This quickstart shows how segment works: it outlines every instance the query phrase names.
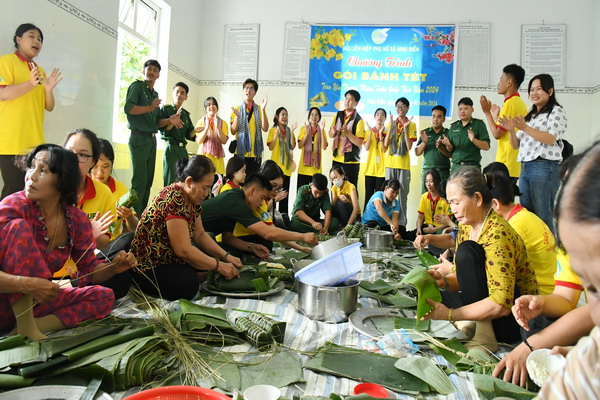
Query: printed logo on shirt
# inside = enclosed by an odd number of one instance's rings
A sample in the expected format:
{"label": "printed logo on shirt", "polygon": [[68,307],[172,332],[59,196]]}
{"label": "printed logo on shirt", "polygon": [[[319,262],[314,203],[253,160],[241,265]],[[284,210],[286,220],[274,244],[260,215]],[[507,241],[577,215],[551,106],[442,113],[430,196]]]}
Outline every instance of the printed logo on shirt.
{"label": "printed logo on shirt", "polygon": [[263,221],[267,221],[271,218],[270,217],[269,213],[265,211],[261,213],[261,218]]}

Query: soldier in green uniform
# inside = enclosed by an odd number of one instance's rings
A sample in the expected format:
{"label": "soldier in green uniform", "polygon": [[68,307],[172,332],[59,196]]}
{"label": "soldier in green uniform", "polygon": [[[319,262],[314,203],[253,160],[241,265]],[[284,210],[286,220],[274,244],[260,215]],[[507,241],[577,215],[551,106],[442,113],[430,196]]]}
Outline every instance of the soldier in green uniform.
{"label": "soldier in green uniform", "polygon": [[438,105],[432,108],[432,126],[421,131],[420,136],[414,153],[418,156],[423,155],[422,170],[421,178],[422,182],[422,194],[427,191],[424,184],[427,171],[433,168],[437,169],[442,180],[447,180],[450,172],[450,156],[442,142],[443,138],[448,136],[449,130],[443,126],[445,119],[447,110],[444,106]]}
{"label": "soldier in green uniform", "polygon": [[148,202],[154,175],[156,152],[156,141],[155,134],[158,130],[158,119],[159,107],[161,100],[153,87],[160,75],[161,67],[158,61],[150,59],[144,63],[143,72],[145,80],[137,80],[128,87],[124,109],[131,134],[128,143],[131,155],[133,176],[132,177],[131,188],[139,194],[139,201],[132,207],[141,215]]}
{"label": "soldier in green uniform", "polygon": [[[332,209],[327,186],[327,179],[323,174],[317,173],[312,176],[312,182],[308,185],[301,186],[298,190],[292,213],[293,216],[290,222],[291,230],[298,232],[313,232],[323,234],[329,234],[329,232],[336,231],[339,227],[339,223],[336,219],[332,217]],[[324,215],[324,219],[319,218],[322,211]]]}
{"label": "soldier in green uniform", "polygon": [[178,82],[174,85],[172,96],[173,100],[173,104],[162,107],[159,113],[159,126],[161,134],[161,138],[167,142],[163,155],[163,178],[164,186],[167,186],[176,181],[176,162],[180,159],[189,157],[186,147],[186,140],[193,141],[194,134],[194,126],[191,120],[190,113],[182,107],[184,102],[188,98],[189,86],[182,82]]}
{"label": "soldier in green uniform", "polygon": [[445,146],[447,151],[451,154],[452,160],[452,165],[450,173],[452,173],[461,166],[471,165],[481,169],[481,150],[486,151],[490,149],[490,141],[487,129],[485,124],[482,120],[471,117],[474,111],[472,98],[464,97],[458,103],[458,111],[459,119],[451,124],[448,135],[442,142]]}

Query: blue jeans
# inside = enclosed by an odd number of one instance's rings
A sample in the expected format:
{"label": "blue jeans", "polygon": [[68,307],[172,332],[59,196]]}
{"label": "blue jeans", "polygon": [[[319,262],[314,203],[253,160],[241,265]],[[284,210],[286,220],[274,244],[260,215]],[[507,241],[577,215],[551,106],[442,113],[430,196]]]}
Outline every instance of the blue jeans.
{"label": "blue jeans", "polygon": [[521,194],[520,199],[521,205],[537,215],[541,219],[542,219],[554,234],[555,230],[553,219],[554,211],[554,202],[560,184],[558,176],[558,162],[541,159],[531,161],[522,163],[521,174],[519,180],[519,187]]}

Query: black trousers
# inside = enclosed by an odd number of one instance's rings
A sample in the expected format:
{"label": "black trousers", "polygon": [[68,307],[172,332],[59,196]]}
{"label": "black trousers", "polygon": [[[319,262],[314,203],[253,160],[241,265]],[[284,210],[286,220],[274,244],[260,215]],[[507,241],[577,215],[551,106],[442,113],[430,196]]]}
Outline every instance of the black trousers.
{"label": "black trousers", "polygon": [[138,287],[141,291],[152,296],[161,297],[167,300],[174,301],[182,298],[190,300],[195,297],[199,289],[199,283],[197,275],[199,271],[192,267],[186,264],[166,264],[147,270],[143,273],[131,272],[134,287]]}
{"label": "black trousers", "polygon": [[288,205],[290,198],[289,192],[290,182],[290,176],[284,175],[283,176],[283,185],[282,190],[288,192],[288,197],[284,199],[277,203],[278,210],[283,214],[284,213],[288,213]]}
{"label": "black trousers", "polygon": [[382,186],[386,179],[383,177],[365,176],[365,197],[364,206],[363,210],[366,210],[368,204],[371,197],[376,191],[383,190]]}
{"label": "black trousers", "polygon": [[258,173],[258,172],[260,168],[260,159],[258,159],[254,157],[244,157],[244,160],[246,168],[246,175],[248,178],[251,174]]}
{"label": "black trousers", "polygon": [[[461,243],[458,247],[455,255],[457,268],[456,273],[461,292],[442,291],[442,303],[448,307],[456,308],[471,304],[484,299],[489,296],[487,275],[485,266],[486,258],[485,252],[482,246],[474,241],[469,240]],[[492,320],[493,328],[498,342],[511,343],[515,343],[521,339],[519,326],[511,312],[509,315]],[[521,295],[515,285],[515,298]]]}
{"label": "black trousers", "polygon": [[302,186],[310,184],[312,181],[312,176],[310,175],[297,174],[297,188],[299,188]]}
{"label": "black trousers", "polygon": [[4,185],[2,191],[0,200],[13,193],[23,190],[25,182],[25,172],[15,165],[15,155],[0,155],[0,171]]}
{"label": "black trousers", "polygon": [[342,166],[345,172],[345,175],[348,181],[358,187],[358,180],[360,165],[360,163],[341,163],[336,161],[332,161],[332,166],[338,165]]}
{"label": "black trousers", "polygon": [[333,213],[333,217],[337,219],[340,223],[340,227],[343,227],[347,225],[353,209],[352,203],[345,203],[338,199],[338,200],[332,208]]}

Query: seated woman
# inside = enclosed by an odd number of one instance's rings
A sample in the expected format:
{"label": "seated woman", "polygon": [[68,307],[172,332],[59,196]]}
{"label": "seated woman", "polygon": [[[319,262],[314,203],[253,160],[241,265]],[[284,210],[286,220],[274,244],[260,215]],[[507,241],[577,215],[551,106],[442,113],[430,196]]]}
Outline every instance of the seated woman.
{"label": "seated woman", "polygon": [[218,193],[235,188],[241,188],[241,185],[245,182],[246,178],[246,166],[243,158],[236,155],[233,155],[227,162],[225,178],[225,182]]}
{"label": "seated woman", "polygon": [[370,227],[374,227],[378,226],[384,230],[391,231],[397,240],[401,239],[399,227],[399,223],[400,203],[397,198],[400,187],[400,182],[396,179],[392,179],[385,182],[383,186],[383,190],[375,192],[370,199],[368,204],[362,217],[362,223]]}
{"label": "seated woman", "polygon": [[538,288],[534,270],[529,266],[529,261],[523,241],[510,225],[492,209],[492,193],[483,175],[476,167],[466,166],[458,169],[451,175],[446,188],[447,198],[452,210],[460,225],[456,241],[454,264],[447,261],[432,267],[430,273],[436,280],[439,287],[448,289],[442,295],[442,303],[426,300],[435,308],[424,318],[453,321],[477,321],[472,344],[480,344],[494,352],[497,348],[497,342],[513,343],[520,339],[519,326],[510,310],[516,298],[526,294],[537,294]]}
{"label": "seated woman", "polygon": [[[95,244],[87,215],[75,206],[80,178],[77,155],[57,145],[43,144],[36,147],[26,158],[26,189],[4,198],[0,205],[0,332],[12,330],[36,341],[45,338],[44,332],[73,327],[83,321],[102,318],[110,314],[114,301],[114,295],[111,289],[91,284],[100,283],[137,265],[135,258],[129,253],[122,252],[116,255],[110,264],[101,263],[94,255]],[[63,288],[50,281],[52,274],[59,270],[70,256],[77,262],[77,287]]]}
{"label": "seated woman", "polygon": [[[427,192],[422,195],[419,205],[417,220],[416,235],[439,233],[448,226],[444,222],[452,216],[449,205],[440,193],[440,184],[441,180],[440,175],[437,169],[433,168],[426,172],[425,180],[424,181]],[[437,221],[445,221],[441,223]]]}
{"label": "seated woman", "polygon": [[554,236],[546,224],[537,216],[520,205],[514,203],[513,184],[509,176],[499,172],[485,174],[491,184],[493,197],[492,204],[493,209],[509,223],[522,239],[525,244],[531,266],[535,272],[540,294],[545,295],[552,293],[554,286],[554,275],[556,271],[557,259]]}
{"label": "seated woman", "polygon": [[[558,223],[557,231],[559,238],[570,257],[574,270],[581,278],[583,285],[588,291],[590,301],[585,307],[589,309],[588,317],[592,320],[594,326],[588,337],[580,340],[576,346],[568,351],[564,348],[556,348],[552,350],[566,355],[566,364],[559,370],[554,373],[542,388],[539,394],[540,399],[559,398],[585,399],[600,398],[600,388],[598,384],[598,367],[600,363],[600,302],[598,291],[600,284],[600,209],[597,205],[600,192],[598,177],[600,173],[600,143],[596,142],[581,160],[578,165],[569,175],[568,181],[562,187],[556,199],[555,219]],[[576,330],[580,330],[586,318],[581,318],[564,327],[563,335]],[[577,312],[579,308],[564,316]]]}
{"label": "seated woman", "polygon": [[333,211],[333,217],[337,219],[340,223],[340,226],[343,227],[349,224],[354,224],[360,212],[360,206],[358,200],[358,193],[355,186],[347,180],[343,166],[339,164],[335,164],[330,171],[330,178],[333,184],[331,191],[331,203]]}
{"label": "seated woman", "polygon": [[[115,157],[112,145],[108,140],[99,137],[100,151],[100,155],[98,160],[92,169],[90,174],[93,179],[106,185],[112,193],[114,203],[116,205],[122,196],[126,194],[128,190],[124,184],[118,180],[114,179],[112,176]],[[139,221],[132,208],[117,206],[116,210],[117,216],[115,227],[113,231],[113,236],[117,236],[124,232],[134,232],[138,222]]]}
{"label": "seated woman", "polygon": [[181,298],[192,299],[197,293],[199,288],[198,271],[214,270],[229,280],[239,275],[237,269],[242,266],[240,260],[222,249],[204,230],[201,218],[202,209],[200,205],[208,195],[212,186],[215,171],[212,163],[206,156],[198,155],[188,159],[182,159],[177,162],[177,182],[163,188],[146,209],[139,223],[130,249],[139,261],[139,270],[131,274],[134,282],[143,292],[169,300],[176,300]]}

